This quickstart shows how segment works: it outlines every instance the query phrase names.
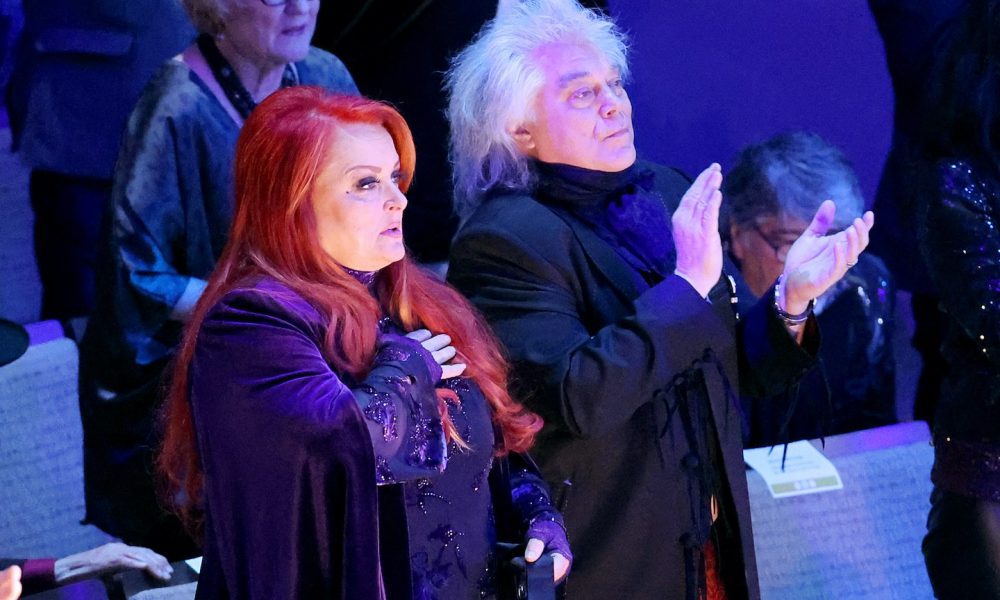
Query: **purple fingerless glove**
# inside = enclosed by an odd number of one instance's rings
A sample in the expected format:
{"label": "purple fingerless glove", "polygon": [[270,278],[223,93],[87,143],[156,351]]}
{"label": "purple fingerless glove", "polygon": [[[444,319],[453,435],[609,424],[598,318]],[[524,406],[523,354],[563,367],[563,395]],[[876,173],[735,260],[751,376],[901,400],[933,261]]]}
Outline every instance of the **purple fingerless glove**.
{"label": "purple fingerless glove", "polygon": [[545,546],[544,553],[558,553],[567,559],[571,566],[566,570],[567,575],[572,567],[573,557],[565,529],[560,523],[544,516],[541,516],[531,521],[526,534],[526,540],[538,539],[544,542]]}

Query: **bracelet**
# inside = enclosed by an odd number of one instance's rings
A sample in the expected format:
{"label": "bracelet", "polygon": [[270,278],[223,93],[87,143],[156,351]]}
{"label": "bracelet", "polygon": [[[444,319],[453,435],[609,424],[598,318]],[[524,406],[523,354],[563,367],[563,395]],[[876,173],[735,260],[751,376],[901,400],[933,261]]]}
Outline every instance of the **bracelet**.
{"label": "bracelet", "polygon": [[781,308],[780,301],[784,280],[784,272],[778,278],[774,290],[774,307],[777,314],[787,325],[799,325],[805,322],[813,312],[815,303],[815,299],[810,299],[805,310],[801,313],[796,315],[787,312]]}

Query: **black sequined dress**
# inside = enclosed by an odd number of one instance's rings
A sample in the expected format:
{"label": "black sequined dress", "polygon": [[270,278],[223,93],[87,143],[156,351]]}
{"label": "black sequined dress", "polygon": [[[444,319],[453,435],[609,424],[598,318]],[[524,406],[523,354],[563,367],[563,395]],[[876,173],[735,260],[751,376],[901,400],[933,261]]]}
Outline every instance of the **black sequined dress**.
{"label": "black sequined dress", "polygon": [[949,367],[935,419],[935,463],[932,478],[936,486],[959,494],[1000,503],[1000,229],[1000,180],[991,169],[960,160],[941,160],[936,166],[936,193],[930,195],[922,208],[921,245],[933,279],[941,293],[942,306],[949,316],[949,328],[941,349]]}
{"label": "black sequined dress", "polygon": [[[442,473],[429,477],[416,478],[395,472],[380,440],[376,440],[377,481],[381,485],[403,483],[414,600],[453,600],[494,598],[496,591],[495,569],[492,551],[497,539],[492,498],[495,493],[511,494],[512,518],[520,521],[506,528],[524,532],[533,524],[547,521],[563,528],[563,519],[550,500],[548,488],[530,459],[512,452],[503,459],[494,459],[495,437],[488,401],[473,380],[463,377],[441,380],[437,386],[450,389],[459,401],[448,401],[449,416],[467,448],[452,442],[448,445],[446,467]],[[392,404],[378,403],[377,399],[366,404],[365,416],[393,437],[395,430]],[[436,452],[426,441],[434,438],[411,426],[405,434],[415,438],[406,442],[413,452],[430,455]],[[507,460],[510,490],[491,490],[490,471],[498,467],[500,460]],[[406,333],[388,318],[382,318],[380,327],[384,336],[397,337]],[[376,274],[347,270],[352,275],[372,290]]]}

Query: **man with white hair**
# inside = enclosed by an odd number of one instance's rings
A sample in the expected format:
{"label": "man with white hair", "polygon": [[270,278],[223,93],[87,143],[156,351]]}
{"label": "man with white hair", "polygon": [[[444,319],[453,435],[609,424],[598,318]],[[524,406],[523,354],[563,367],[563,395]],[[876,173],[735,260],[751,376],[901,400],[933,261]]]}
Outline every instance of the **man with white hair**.
{"label": "man with white hair", "polygon": [[624,37],[607,16],[581,8],[574,0],[528,0],[504,3],[497,16],[455,60],[447,76],[457,206],[463,223],[453,245],[449,279],[482,310],[509,352],[518,396],[547,420],[534,451],[565,518],[576,558],[567,591],[571,598],[759,598],[742,453],[739,391],[773,392],[792,384],[814,361],[818,336],[811,313],[812,300],[843,276],[867,244],[871,213],[835,235],[826,236],[836,207],[826,202],[788,253],[783,274],[758,303],[737,318],[731,280],[723,275],[723,253],[718,228],[722,176],[719,165],[711,165],[691,183],[675,170],[636,161],[630,104],[623,82],[627,69]]}

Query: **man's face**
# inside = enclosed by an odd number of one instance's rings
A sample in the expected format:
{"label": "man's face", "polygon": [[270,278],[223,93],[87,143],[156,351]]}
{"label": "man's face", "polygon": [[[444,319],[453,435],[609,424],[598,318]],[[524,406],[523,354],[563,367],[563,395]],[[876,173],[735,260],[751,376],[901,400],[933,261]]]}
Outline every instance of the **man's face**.
{"label": "man's face", "polygon": [[631,118],[631,104],[622,83],[618,69],[592,47],[581,44],[558,43],[542,46],[534,57],[544,77],[544,84],[534,102],[534,118],[514,132],[515,139],[526,154],[544,162],[564,164],[607,172],[623,171],[634,163],[636,156]]}

